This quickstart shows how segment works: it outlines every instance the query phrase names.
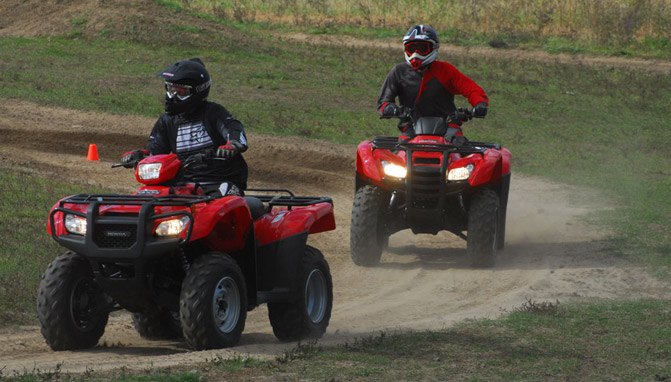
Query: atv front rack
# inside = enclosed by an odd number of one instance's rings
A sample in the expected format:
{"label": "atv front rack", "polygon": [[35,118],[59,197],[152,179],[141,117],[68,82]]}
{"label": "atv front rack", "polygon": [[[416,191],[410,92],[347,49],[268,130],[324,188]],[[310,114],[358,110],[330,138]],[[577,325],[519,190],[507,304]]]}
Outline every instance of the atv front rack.
{"label": "atv front rack", "polygon": [[422,151],[443,152],[464,154],[481,153],[488,149],[494,149],[498,150],[501,148],[500,144],[490,143],[471,141],[467,141],[460,145],[444,144],[434,144],[412,143],[405,141],[399,141],[398,137],[390,136],[378,136],[373,139],[372,144],[375,149],[401,150]]}
{"label": "atv front rack", "polygon": [[[113,259],[126,258],[138,258],[142,256],[150,256],[165,252],[167,248],[176,248],[188,241],[192,233],[193,217],[189,209],[180,210],[159,214],[154,213],[156,207],[169,206],[187,208],[195,204],[213,200],[211,196],[179,195],[161,196],[98,194],[78,194],[61,200],[49,215],[49,222],[52,238],[60,244],[76,252],[91,254],[96,257]],[[154,220],[187,217],[191,222],[184,237],[171,237],[157,238],[152,235]],[[63,213],[63,220],[67,214],[83,217],[87,223],[86,235],[69,234],[57,235],[54,217],[58,213]],[[126,214],[100,214],[101,207],[106,205],[123,206],[140,206],[139,212]],[[87,205],[85,211],[65,208],[65,204]]]}

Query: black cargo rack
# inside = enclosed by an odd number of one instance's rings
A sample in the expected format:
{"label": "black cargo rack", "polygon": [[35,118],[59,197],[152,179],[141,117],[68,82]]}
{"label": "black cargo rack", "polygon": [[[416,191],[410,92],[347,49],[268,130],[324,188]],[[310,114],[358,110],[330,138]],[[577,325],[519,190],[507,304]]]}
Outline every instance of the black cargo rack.
{"label": "black cargo rack", "polygon": [[471,141],[468,141],[463,144],[458,146],[449,144],[432,144],[410,143],[406,141],[399,141],[398,137],[390,136],[378,136],[373,139],[373,148],[378,149],[422,151],[445,152],[465,154],[482,153],[487,149],[495,149],[499,150],[501,148],[500,144]]}
{"label": "black cargo rack", "polygon": [[269,209],[275,206],[286,206],[289,210],[293,207],[306,206],[322,203],[328,203],[333,204],[332,198],[328,197],[300,196],[295,196],[293,192],[287,189],[247,189],[246,192],[258,192],[279,193],[283,193],[288,195],[265,195],[247,194],[244,196],[258,198],[263,202],[268,204]]}
{"label": "black cargo rack", "polygon": [[71,196],[60,201],[59,207],[63,207],[64,204],[87,204],[94,203],[105,205],[142,205],[146,203],[150,203],[156,206],[190,206],[197,203],[206,202],[213,200],[212,196],[192,195],[173,195],[165,196],[137,195],[100,194],[99,194],[80,194]]}

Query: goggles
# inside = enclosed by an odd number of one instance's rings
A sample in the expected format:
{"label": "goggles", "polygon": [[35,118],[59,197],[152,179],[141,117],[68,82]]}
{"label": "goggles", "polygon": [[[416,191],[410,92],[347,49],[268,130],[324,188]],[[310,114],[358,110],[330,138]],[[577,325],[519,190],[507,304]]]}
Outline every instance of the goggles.
{"label": "goggles", "polygon": [[414,42],[409,42],[404,45],[406,54],[411,55],[417,53],[420,55],[425,56],[429,54],[433,51],[433,43],[426,41],[418,41]]}
{"label": "goggles", "polygon": [[177,98],[182,101],[188,99],[193,93],[193,87],[189,85],[176,84],[169,82],[165,82],[165,88],[168,98],[172,99],[176,97]]}

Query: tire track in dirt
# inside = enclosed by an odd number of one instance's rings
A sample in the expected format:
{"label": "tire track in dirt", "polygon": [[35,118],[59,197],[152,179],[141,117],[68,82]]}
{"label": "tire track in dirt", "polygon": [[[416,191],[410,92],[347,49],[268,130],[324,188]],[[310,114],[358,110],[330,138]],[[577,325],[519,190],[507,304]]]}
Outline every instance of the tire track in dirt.
{"label": "tire track in dirt", "polygon": [[[526,300],[562,302],[587,298],[671,298],[671,287],[649,277],[643,270],[632,267],[610,255],[605,240],[608,234],[588,226],[580,217],[605,206],[594,192],[547,182],[514,174],[509,205],[507,248],[500,253],[496,267],[490,270],[470,269],[466,261],[464,241],[450,234],[418,235],[402,232],[391,237],[389,250],[383,254],[381,266],[372,269],[357,267],[349,260],[349,226],[353,189],[355,146],[310,140],[259,135],[251,131],[250,149],[245,155],[250,163],[250,187],[284,187],[303,195],[327,195],[334,198],[337,230],[310,237],[310,243],[323,251],[330,264],[334,281],[334,305],[331,324],[321,344],[334,344],[381,331],[441,329],[467,318],[497,317],[503,311],[522,305]],[[148,118],[75,111],[10,100],[0,104],[0,163],[5,167],[33,172],[82,184],[82,192],[95,185],[127,192],[137,187],[130,171],[109,168],[121,152],[144,144],[154,121]],[[37,370],[51,370],[60,365],[61,370],[77,372],[117,368],[146,369],[244,355],[268,359],[296,345],[279,343],[272,334],[264,306],[250,312],[240,346],[231,349],[191,352],[181,342],[145,341],[135,333],[127,313],[114,313],[99,346],[91,350],[74,352],[52,352],[45,344],[36,326],[0,329],[0,367],[5,375]],[[98,144],[102,162],[87,162],[85,156],[88,143]],[[576,205],[573,197],[577,192],[587,203]]]}

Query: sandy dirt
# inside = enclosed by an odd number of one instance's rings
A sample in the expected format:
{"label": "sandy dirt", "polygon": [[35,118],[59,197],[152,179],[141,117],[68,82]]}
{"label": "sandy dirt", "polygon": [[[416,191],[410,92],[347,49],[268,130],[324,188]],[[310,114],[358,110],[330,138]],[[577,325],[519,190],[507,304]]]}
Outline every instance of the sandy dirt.
{"label": "sandy dirt", "polygon": [[[321,344],[331,344],[385,331],[441,329],[468,318],[494,317],[520,306],[527,300],[561,302],[590,298],[671,298],[671,287],[653,279],[644,272],[610,256],[604,240],[609,234],[590,227],[582,218],[605,206],[596,193],[514,174],[509,205],[507,247],[500,253],[494,270],[474,270],[467,266],[464,241],[448,233],[415,236],[406,231],[394,235],[379,267],[371,269],[354,266],[349,257],[349,226],[353,189],[355,146],[334,144],[321,141],[286,139],[250,133],[251,147],[246,156],[250,164],[251,187],[287,187],[299,194],[333,196],[338,230],[313,236],[310,243],[323,251],[331,266],[334,282],[334,307],[330,326]],[[83,193],[88,185],[110,187],[119,191],[132,191],[136,186],[131,171],[109,167],[123,150],[143,145],[154,120],[141,117],[124,117],[41,106],[26,102],[6,101],[0,104],[0,162],[5,167],[17,168],[81,184]],[[296,345],[279,343],[272,334],[265,307],[260,307],[250,313],[241,344],[233,349],[191,352],[181,343],[142,340],[135,332],[127,313],[114,313],[98,348],[76,352],[53,352],[47,347],[36,326],[0,329],[0,369],[5,374],[52,370],[57,366],[66,371],[80,372],[122,367],[140,369],[192,363],[236,355],[271,358]],[[85,161],[88,143],[97,143],[100,152],[101,162]],[[581,204],[575,204],[575,195],[580,195]]]}

